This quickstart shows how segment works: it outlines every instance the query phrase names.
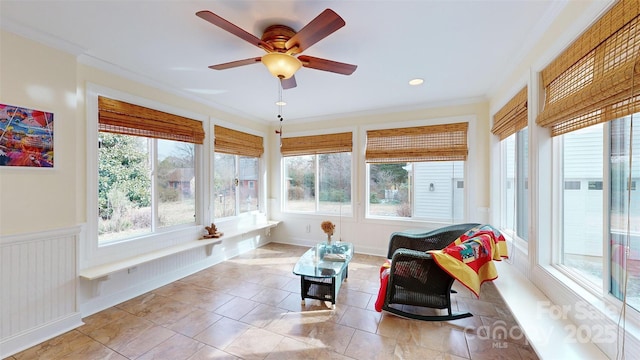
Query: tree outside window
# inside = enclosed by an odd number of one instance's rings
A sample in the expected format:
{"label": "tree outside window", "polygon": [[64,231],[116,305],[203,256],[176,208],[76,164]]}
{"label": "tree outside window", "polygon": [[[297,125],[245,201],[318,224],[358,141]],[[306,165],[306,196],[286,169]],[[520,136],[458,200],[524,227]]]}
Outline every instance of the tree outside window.
{"label": "tree outside window", "polygon": [[[177,141],[155,139],[136,136],[99,132],[98,167],[98,234],[99,242],[106,242],[134,237],[153,232],[160,228],[195,223],[195,176],[194,167],[195,145]],[[158,171],[151,171],[155,167]]]}
{"label": "tree outside window", "polygon": [[217,219],[234,216],[259,209],[259,158],[257,157],[235,155],[215,152],[214,157],[214,182],[213,186],[214,202],[214,217]]}
{"label": "tree outside window", "polygon": [[351,191],[351,152],[346,152],[325,154],[293,156],[284,157],[284,182],[286,194],[286,200],[284,206],[285,211],[304,212],[316,212],[332,214],[352,214]]}

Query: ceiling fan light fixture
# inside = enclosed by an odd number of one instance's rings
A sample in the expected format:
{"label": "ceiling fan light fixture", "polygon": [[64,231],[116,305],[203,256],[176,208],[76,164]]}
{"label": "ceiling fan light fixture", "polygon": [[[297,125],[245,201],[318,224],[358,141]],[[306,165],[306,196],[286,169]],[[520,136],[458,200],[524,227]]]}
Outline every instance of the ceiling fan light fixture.
{"label": "ceiling fan light fixture", "polygon": [[292,77],[295,73],[302,65],[299,59],[291,55],[284,53],[273,52],[264,55],[261,57],[261,61],[267,68],[271,74],[275,77],[282,79],[288,79]]}

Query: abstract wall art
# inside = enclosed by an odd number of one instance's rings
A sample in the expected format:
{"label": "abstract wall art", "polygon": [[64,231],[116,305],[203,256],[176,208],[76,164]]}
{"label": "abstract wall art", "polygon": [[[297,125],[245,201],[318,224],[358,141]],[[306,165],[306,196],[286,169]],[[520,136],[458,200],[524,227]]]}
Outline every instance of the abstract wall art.
{"label": "abstract wall art", "polygon": [[54,143],[53,139],[54,129],[53,123],[54,117],[53,113],[10,105],[0,104],[0,166],[43,167],[53,167],[54,159]]}

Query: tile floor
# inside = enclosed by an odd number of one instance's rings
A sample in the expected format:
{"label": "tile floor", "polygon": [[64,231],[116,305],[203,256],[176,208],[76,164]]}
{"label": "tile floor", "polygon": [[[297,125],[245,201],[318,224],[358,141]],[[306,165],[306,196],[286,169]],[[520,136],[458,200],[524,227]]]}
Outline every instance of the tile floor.
{"label": "tile floor", "polygon": [[379,268],[383,257],[356,254],[349,266],[349,277],[340,290],[335,311],[318,300],[308,300],[301,306],[299,278],[292,273],[293,264],[308,248],[289,245],[271,243],[262,247],[83,319],[86,325],[12,356],[7,359],[193,359],[494,359],[538,359],[521,332],[493,284],[484,283],[479,300],[456,283],[457,294],[453,295],[454,309],[473,312],[474,317],[448,322],[426,322],[406,319],[375,311],[373,307],[379,286]]}

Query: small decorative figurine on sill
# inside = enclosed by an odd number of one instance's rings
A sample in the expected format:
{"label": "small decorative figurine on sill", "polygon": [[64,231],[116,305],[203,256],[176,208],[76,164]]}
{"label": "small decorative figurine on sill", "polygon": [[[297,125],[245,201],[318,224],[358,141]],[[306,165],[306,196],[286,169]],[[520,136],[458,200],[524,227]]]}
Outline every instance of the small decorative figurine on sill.
{"label": "small decorative figurine on sill", "polygon": [[223,233],[218,231],[217,228],[214,223],[211,223],[211,226],[205,226],[205,230],[209,233],[202,236],[206,239],[211,238],[218,238],[222,236],[224,234]]}

